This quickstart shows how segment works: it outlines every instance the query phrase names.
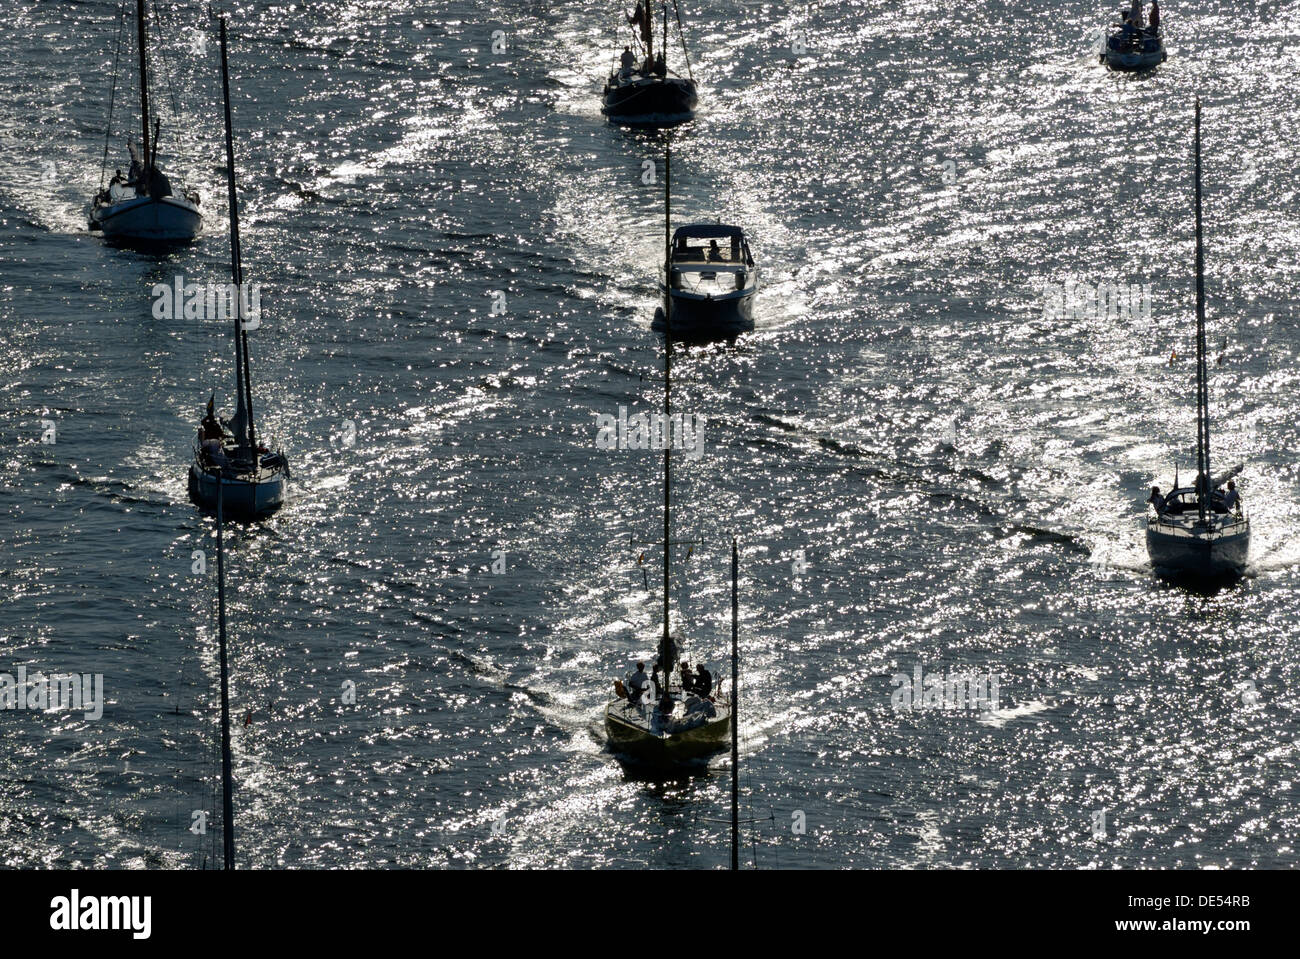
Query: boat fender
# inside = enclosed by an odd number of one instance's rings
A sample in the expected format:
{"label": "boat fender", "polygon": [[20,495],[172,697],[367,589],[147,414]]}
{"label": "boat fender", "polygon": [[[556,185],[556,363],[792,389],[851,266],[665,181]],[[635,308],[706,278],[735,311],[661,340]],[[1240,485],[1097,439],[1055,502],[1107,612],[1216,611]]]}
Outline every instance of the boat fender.
{"label": "boat fender", "polygon": [[743,269],[736,272],[735,288],[739,291],[744,289],[746,280],[746,273]]}
{"label": "boat fender", "polygon": [[666,319],[664,311],[661,307],[657,307],[654,316],[654,325],[657,327],[663,327],[666,323]]}

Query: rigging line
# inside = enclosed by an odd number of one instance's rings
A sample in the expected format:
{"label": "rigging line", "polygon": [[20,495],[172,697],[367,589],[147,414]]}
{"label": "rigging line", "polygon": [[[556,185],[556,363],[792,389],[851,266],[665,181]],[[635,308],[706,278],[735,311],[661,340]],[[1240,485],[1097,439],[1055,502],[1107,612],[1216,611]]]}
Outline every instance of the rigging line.
{"label": "rigging line", "polygon": [[171,72],[161,27],[162,16],[155,0],[153,4],[154,18],[154,27],[158,42],[156,47],[163,66],[164,76],[167,82],[173,113],[172,120],[179,125],[179,118],[180,112],[179,104],[172,81]]}
{"label": "rigging line", "polygon": [[684,37],[680,12],[677,0],[672,0],[677,22],[679,39],[681,44],[688,73],[688,78],[694,83],[693,75]]}
{"label": "rigging line", "polygon": [[125,20],[125,0],[119,6],[119,20],[111,87],[108,119],[106,127],[105,140],[101,170],[100,187],[101,191],[104,186],[104,179],[111,136],[115,97],[119,66],[123,28]]}

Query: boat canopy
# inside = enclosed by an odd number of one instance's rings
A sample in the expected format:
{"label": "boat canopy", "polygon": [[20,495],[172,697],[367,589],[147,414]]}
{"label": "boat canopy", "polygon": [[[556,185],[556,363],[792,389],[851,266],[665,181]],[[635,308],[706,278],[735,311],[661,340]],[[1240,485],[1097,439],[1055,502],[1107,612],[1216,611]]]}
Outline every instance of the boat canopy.
{"label": "boat canopy", "polygon": [[674,245],[689,239],[711,239],[734,238],[740,240],[744,240],[744,233],[741,228],[720,224],[690,224],[679,227],[674,231]]}

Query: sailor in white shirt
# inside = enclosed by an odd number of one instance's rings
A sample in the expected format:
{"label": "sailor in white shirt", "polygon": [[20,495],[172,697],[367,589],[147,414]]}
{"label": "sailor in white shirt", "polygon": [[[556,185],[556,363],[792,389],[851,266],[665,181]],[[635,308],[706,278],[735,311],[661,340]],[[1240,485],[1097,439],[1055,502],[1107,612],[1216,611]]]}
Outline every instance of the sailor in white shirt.
{"label": "sailor in white shirt", "polygon": [[634,705],[639,704],[643,694],[650,681],[649,677],[645,671],[644,662],[638,662],[636,670],[628,679],[629,701]]}

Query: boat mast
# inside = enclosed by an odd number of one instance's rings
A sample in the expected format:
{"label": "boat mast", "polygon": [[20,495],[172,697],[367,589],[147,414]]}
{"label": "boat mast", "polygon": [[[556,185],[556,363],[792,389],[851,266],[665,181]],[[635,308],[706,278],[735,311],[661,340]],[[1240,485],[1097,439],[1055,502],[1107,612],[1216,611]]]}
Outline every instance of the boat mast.
{"label": "boat mast", "polygon": [[665,58],[665,66],[666,64],[666,54],[668,43],[667,35],[668,29],[668,18],[667,3],[661,4],[661,10],[663,18],[663,27],[661,55]]}
{"label": "boat mast", "polygon": [[145,21],[145,0],[137,0],[137,22],[142,122],[142,153],[140,160],[143,169],[150,163],[150,116],[148,86],[147,47],[147,33]]}
{"label": "boat mast", "polygon": [[246,429],[246,435],[237,436],[241,446],[245,445],[255,453],[256,449],[247,338],[242,322],[241,311],[243,294],[242,253],[240,245],[231,112],[228,77],[226,21],[223,15],[220,19],[221,68],[224,105],[228,192],[230,212],[232,275],[235,285],[234,305],[237,389],[247,422],[238,424]]}
{"label": "boat mast", "polygon": [[671,644],[669,629],[670,550],[670,490],[671,472],[670,399],[672,342],[671,333],[671,313],[672,309],[671,280],[670,185],[671,146],[669,141],[666,145],[664,174],[665,230],[665,342],[664,437],[666,441],[663,449],[664,479],[663,541],[664,545],[663,580],[663,629],[660,647],[660,662],[665,671],[664,682],[665,693],[669,688],[671,673],[676,664],[668,660]]}
{"label": "boat mast", "polygon": [[739,870],[738,763],[738,707],[739,703],[738,680],[738,552],[736,540],[733,536],[732,549],[732,639],[731,662],[732,671],[731,716],[731,758],[732,772],[731,795],[731,870]]}
{"label": "boat mast", "polygon": [[224,482],[219,473],[217,487],[217,559],[219,614],[220,715],[221,729],[224,869],[233,871],[235,859],[233,802],[233,783],[230,741],[228,663],[227,653],[223,547],[223,494]]}
{"label": "boat mast", "polygon": [[1204,258],[1202,228],[1202,205],[1200,131],[1200,102],[1198,97],[1195,102],[1195,147],[1194,151],[1195,189],[1196,326],[1197,364],[1197,429],[1198,463],[1197,498],[1199,521],[1205,523],[1210,503],[1210,455],[1206,353],[1204,274]]}

